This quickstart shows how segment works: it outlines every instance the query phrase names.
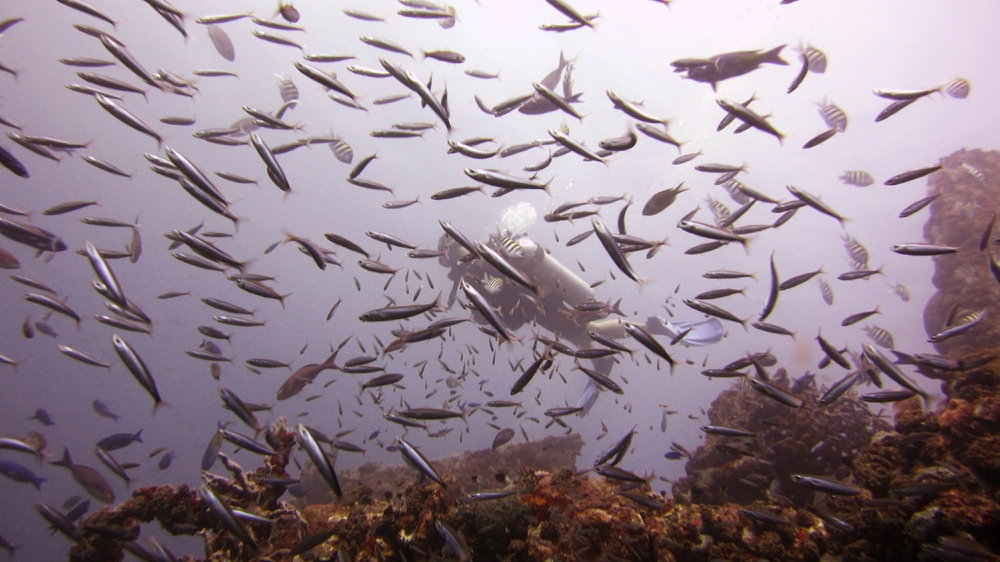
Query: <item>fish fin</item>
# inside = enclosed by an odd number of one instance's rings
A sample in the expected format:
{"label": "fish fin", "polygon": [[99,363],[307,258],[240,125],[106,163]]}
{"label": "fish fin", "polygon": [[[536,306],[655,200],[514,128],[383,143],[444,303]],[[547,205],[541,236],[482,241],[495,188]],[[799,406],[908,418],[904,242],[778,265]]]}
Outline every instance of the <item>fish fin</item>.
{"label": "fish fin", "polygon": [[778,65],[787,65],[789,64],[780,57],[781,50],[787,45],[781,45],[771,50],[766,52],[761,55],[761,62],[765,62]]}
{"label": "fish fin", "polygon": [[68,468],[72,468],[73,464],[67,447],[64,447],[64,453],[62,459],[58,461],[52,461],[49,463],[58,466]]}
{"label": "fish fin", "polygon": [[152,414],[155,414],[162,407],[172,408],[172,404],[162,400],[154,401],[153,411],[152,409]]}
{"label": "fish fin", "polygon": [[611,307],[611,312],[620,316],[625,317],[628,316],[623,313],[620,307],[622,299],[620,297]]}
{"label": "fish fin", "polygon": [[142,439],[141,438],[142,429],[140,429],[133,437],[134,440],[143,443]]}

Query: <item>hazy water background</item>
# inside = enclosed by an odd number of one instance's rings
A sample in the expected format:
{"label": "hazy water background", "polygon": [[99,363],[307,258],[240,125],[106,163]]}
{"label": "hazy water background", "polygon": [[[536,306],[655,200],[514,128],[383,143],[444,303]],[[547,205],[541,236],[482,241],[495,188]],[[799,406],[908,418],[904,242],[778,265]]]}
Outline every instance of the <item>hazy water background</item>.
{"label": "hazy water background", "polygon": [[[143,430],[144,443],[118,452],[117,459],[143,463],[133,474],[133,488],[163,483],[199,483],[199,459],[218,419],[228,421],[205,363],[184,355],[203,339],[194,329],[216,313],[195,299],[210,296],[256,307],[267,328],[236,329],[220,382],[250,402],[271,402],[287,370],[251,374],[240,363],[251,356],[295,361],[293,368],[324,360],[330,346],[353,334],[370,350],[374,335],[386,343],[393,325],[360,324],[357,315],[383,305],[383,278],[357,268],[355,255],[338,250],[346,265],[321,271],[291,245],[261,255],[285,230],[324,243],[323,232],[342,234],[379,253],[363,232],[378,229],[435,248],[443,218],[473,238],[486,239],[505,208],[525,200],[542,215],[565,201],[625,193],[637,201],[628,214],[629,233],[672,242],[650,261],[635,253],[631,261],[640,276],[654,280],[641,289],[616,272],[595,239],[569,249],[558,243],[587,228],[587,222],[534,225],[527,233],[573,270],[580,259],[586,282],[608,279],[596,292],[600,299],[624,297],[623,308],[640,320],[657,313],[679,283],[679,298],[717,287],[745,285],[701,279],[701,272],[722,267],[759,272],[744,298],[731,297],[721,304],[743,317],[757,313],[768,291],[767,260],[773,250],[782,279],[823,266],[837,296],[833,308],[822,303],[815,281],[783,294],[770,320],[800,333],[797,341],[728,325],[730,337],[714,347],[676,351],[697,365],[679,367],[674,377],[640,363],[615,367],[630,380],[624,397],[601,396],[589,416],[569,421],[587,442],[579,467],[636,424],[639,431],[624,468],[675,478],[683,474],[683,463],[662,459],[671,441],[697,447],[703,420],[690,420],[730,383],[697,375],[706,353],[711,367],[769,347],[794,377],[816,364],[822,353],[812,339],[820,327],[830,341],[856,347],[866,339],[859,326],[840,328],[844,316],[879,305],[884,315],[871,319],[894,334],[899,350],[929,351],[921,315],[932,288],[933,260],[893,255],[890,243],[920,241],[926,211],[908,219],[895,218],[902,208],[925,195],[926,180],[891,188],[880,183],[896,173],[930,165],[961,147],[995,149],[998,113],[993,2],[770,2],[677,0],[671,8],[646,0],[573,3],[583,13],[601,12],[598,28],[553,35],[537,28],[565,18],[543,1],[455,1],[459,20],[453,29],[395,16],[395,2],[295,2],[309,34],[279,33],[303,42],[308,52],[356,54],[354,63],[376,68],[381,55],[448,89],[456,139],[489,134],[508,145],[540,138],[563,122],[590,146],[624,131],[630,119],[610,106],[605,89],[645,103],[648,111],[671,119],[670,134],[704,156],[685,166],[671,166],[678,150],[641,136],[635,149],[614,156],[608,168],[571,155],[556,160],[540,177],[553,178],[551,199],[541,192],[430,202],[432,192],[469,184],[464,167],[495,167],[515,172],[545,157],[540,149],[500,161],[479,162],[448,154],[442,126],[422,140],[373,139],[367,132],[403,121],[437,121],[415,98],[387,106],[371,106],[372,99],[406,90],[394,80],[354,76],[340,64],[322,65],[360,95],[370,114],[339,106],[293,67],[299,51],[257,40],[249,20],[222,25],[236,46],[235,64],[219,57],[202,27],[189,21],[187,42],[143,2],[93,2],[120,22],[114,33],[148,69],[165,68],[187,77],[196,67],[235,70],[241,78],[202,78],[195,100],[150,91],[148,103],[133,95],[123,103],[204,170],[229,170],[261,180],[259,188],[217,181],[244,221],[236,238],[219,243],[239,259],[253,259],[252,271],[278,275],[278,292],[291,294],[285,307],[247,295],[217,274],[191,268],[169,257],[162,234],[206,221],[206,230],[231,230],[230,222],[208,212],[172,182],[151,173],[141,153],[157,151],[156,142],[121,125],[89,98],[62,87],[79,79],[58,57],[111,57],[97,41],[72,29],[71,23],[109,26],[54,2],[6,1],[0,8],[0,19],[21,15],[26,20],[0,36],[0,60],[18,71],[18,79],[0,74],[0,114],[24,127],[24,133],[93,141],[87,152],[137,174],[131,180],[111,176],[71,157],[56,166],[0,139],[29,167],[31,180],[0,174],[0,202],[35,212],[30,222],[63,236],[71,248],[48,263],[32,259],[32,250],[4,239],[1,244],[19,257],[25,274],[52,284],[85,319],[79,330],[63,317],[53,316],[57,342],[41,334],[28,341],[19,334],[26,314],[38,321],[43,311],[22,299],[23,286],[0,279],[0,351],[24,362],[16,373],[1,366],[0,425],[5,436],[43,430],[51,461],[68,445],[75,461],[101,469],[122,501],[129,491],[93,457],[92,444],[111,432]],[[834,276],[848,269],[837,222],[804,208],[783,228],[754,236],[748,254],[733,246],[703,256],[685,256],[684,249],[702,242],[674,225],[687,212],[711,194],[736,209],[712,176],[692,170],[697,162],[749,163],[743,183],[784,200],[786,183],[811,191],[850,219],[845,230],[869,248],[872,266],[884,265],[887,277],[865,282],[837,282]],[[313,136],[335,131],[351,145],[356,157],[379,152],[364,176],[397,188],[395,198],[346,184],[348,169],[322,145],[280,156],[294,192],[287,198],[268,181],[262,162],[250,147],[222,148],[189,136],[196,129],[225,126],[245,116],[240,107],[278,108],[277,72],[293,78],[301,93],[301,105],[286,114]],[[112,331],[91,318],[104,310],[87,260],[72,253],[87,240],[114,250],[128,244],[128,231],[84,226],[83,215],[140,220],[145,251],[137,264],[111,263],[127,294],[155,319],[154,336],[123,334],[148,363],[169,406],[151,416],[150,399],[120,365],[110,343]],[[673,74],[669,61],[801,42],[823,49],[830,61],[825,75],[810,75],[791,96],[784,92],[800,67],[795,52],[785,48],[786,67],[769,66],[719,85],[718,97],[741,101],[757,92],[755,107],[787,135],[784,145],[755,130],[738,136],[714,131],[722,113],[709,86]],[[0,479],[0,533],[23,548],[23,559],[60,559],[70,543],[62,536],[49,538],[32,503],[58,504],[81,491],[65,470],[4,451],[2,458],[24,463],[49,480],[41,489]],[[380,427],[384,443],[400,433],[367,398],[358,406],[356,382],[366,377],[327,372],[297,398],[276,404],[273,415],[304,422],[331,434],[338,430],[337,401],[345,410],[340,422],[356,443]],[[497,119],[478,111],[473,94],[492,104],[524,92],[553,69],[561,51],[578,62],[573,73],[583,124],[558,112],[536,117],[513,113]],[[388,390],[383,404],[439,405],[448,392],[435,361],[441,346],[429,342],[395,355],[390,370],[404,373],[406,390]],[[527,345],[501,346],[491,368],[486,335],[465,324],[445,344],[444,361],[457,370],[466,342],[483,351],[474,367],[497,398],[506,397],[513,377],[506,362],[531,358]],[[933,96],[876,125],[873,118],[888,102],[870,94],[873,88],[914,89],[935,86],[959,75],[972,82],[967,101]],[[586,381],[560,359],[567,381],[538,379],[522,396],[530,416],[577,399]],[[478,412],[460,444],[461,420],[447,438],[433,439],[411,432],[412,442],[431,458],[489,445],[495,433]],[[452,49],[467,55],[460,67],[381,52],[356,40],[360,34],[384,38],[414,50]],[[850,116],[847,132],[808,152],[799,147],[825,128],[814,104],[826,97]],[[421,302],[450,287],[435,260],[419,261],[382,249],[383,262],[431,276],[438,290],[423,287]],[[248,11],[270,17],[274,2],[176,2],[190,16]],[[659,217],[640,217],[639,210],[651,194],[682,181],[691,189]],[[77,364],[55,350],[61,342],[115,363],[110,372]],[[62,201],[89,199],[103,206],[58,217],[40,217],[40,211]],[[337,467],[401,459],[370,444],[367,456],[340,454]],[[869,188],[845,187],[836,177],[851,169],[870,171],[878,182]],[[499,413],[501,427],[523,425],[533,439],[563,432]],[[158,446],[173,446],[177,459],[163,473],[145,455]],[[346,7],[383,15],[390,23],[362,23],[340,13]],[[116,423],[93,414],[90,403],[98,397],[124,417]],[[486,402],[475,374],[460,389],[466,401]],[[196,116],[197,126],[180,129],[156,121],[170,115]],[[49,429],[27,420],[37,407],[48,409],[57,423]],[[501,80],[478,80],[461,74],[466,67],[501,72]],[[660,403],[677,410],[666,436],[659,431]],[[271,146],[294,140],[299,132],[260,132]],[[908,304],[889,294],[887,282],[906,284],[913,296]],[[420,196],[422,205],[387,211],[382,202]],[[772,222],[776,216],[759,204],[742,222]],[[401,272],[386,294],[408,303]],[[156,294],[191,289],[192,297],[159,302]],[[138,84],[132,73],[119,68],[96,70]],[[253,454],[237,453],[235,459],[249,469],[261,463]],[[200,539],[186,539],[179,550],[201,553]],[[411,365],[424,359],[430,360],[422,382]],[[614,223],[619,205],[601,211],[606,223]],[[327,310],[342,297],[335,320],[325,322]],[[681,305],[673,311],[688,319],[699,316]],[[827,383],[841,376],[829,370],[819,377]],[[341,358],[361,352],[352,341]],[[611,433],[598,442],[602,420]],[[421,284],[410,275],[410,296]]]}

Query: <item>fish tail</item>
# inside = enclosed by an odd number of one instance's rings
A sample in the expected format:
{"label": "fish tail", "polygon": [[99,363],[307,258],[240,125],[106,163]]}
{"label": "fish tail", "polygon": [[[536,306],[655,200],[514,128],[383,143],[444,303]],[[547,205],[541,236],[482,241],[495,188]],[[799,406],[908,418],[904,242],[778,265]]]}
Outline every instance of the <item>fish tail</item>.
{"label": "fish tail", "polygon": [[620,297],[611,307],[611,312],[619,315],[620,316],[624,317],[627,315],[622,312],[620,307],[622,299]]}
{"label": "fish tail", "polygon": [[155,400],[152,412],[154,416],[158,410],[162,407],[172,408],[171,404],[162,400]]}
{"label": "fish tail", "polygon": [[142,429],[140,429],[133,437],[133,439],[141,443],[143,443],[143,441],[141,437]]}
{"label": "fish tail", "polygon": [[62,459],[58,461],[51,461],[51,464],[62,467],[69,468],[73,465],[68,448],[64,446],[64,453]]}
{"label": "fish tail", "polygon": [[765,62],[778,65],[787,65],[789,64],[780,57],[781,50],[787,45],[781,45],[767,52],[762,54],[761,58],[762,62]]}

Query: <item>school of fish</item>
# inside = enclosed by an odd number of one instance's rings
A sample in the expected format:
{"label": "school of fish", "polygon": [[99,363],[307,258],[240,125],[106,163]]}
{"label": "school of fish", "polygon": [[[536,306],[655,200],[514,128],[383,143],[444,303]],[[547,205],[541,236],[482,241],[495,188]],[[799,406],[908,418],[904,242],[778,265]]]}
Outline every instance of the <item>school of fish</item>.
{"label": "school of fish", "polygon": [[[668,387],[688,377],[731,378],[790,408],[803,407],[794,390],[771,382],[770,368],[786,361],[781,352],[788,337],[815,352],[832,383],[823,385],[823,406],[867,383],[886,388],[861,400],[882,403],[929,395],[917,380],[922,369],[955,370],[973,367],[967,360],[917,353],[927,342],[898,341],[878,323],[888,298],[910,302],[907,278],[872,260],[888,251],[915,259],[945,259],[960,249],[906,239],[873,253],[850,234],[855,219],[824,201],[822,192],[839,178],[802,178],[802,183],[751,187],[754,166],[736,151],[692,150],[699,141],[675,138],[670,125],[684,110],[657,103],[657,95],[608,82],[604,91],[579,91],[575,77],[588,70],[588,59],[565,56],[557,41],[567,33],[599,35],[605,18],[597,1],[546,0],[548,21],[517,21],[518,33],[539,34],[556,46],[537,55],[555,69],[543,76],[476,66],[477,53],[446,50],[447,34],[461,32],[464,16],[495,2],[404,0],[337,6],[335,21],[319,18],[309,2],[255,2],[252,9],[221,14],[204,4],[146,0],[127,7],[104,0],[56,0],[42,10],[74,23],[58,26],[17,14],[17,1],[0,6],[0,46],[50,31],[84,37],[89,47],[56,60],[34,60],[68,82],[46,102],[56,114],[63,99],[86,100],[91,111],[68,117],[57,135],[1,107],[0,266],[11,274],[0,282],[11,308],[4,308],[0,374],[27,377],[36,362],[23,342],[46,335],[72,368],[80,399],[97,417],[134,423],[91,391],[83,377],[110,377],[148,416],[128,431],[47,447],[43,433],[0,436],[0,475],[40,490],[34,511],[72,542],[81,540],[75,525],[91,505],[81,495],[61,504],[42,493],[45,480],[70,477],[96,502],[114,504],[141,463],[117,460],[169,411],[188,407],[169,392],[197,371],[199,390],[218,395],[217,426],[183,429],[208,443],[199,470],[210,471],[226,443],[254,455],[274,455],[267,427],[280,416],[297,429],[299,451],[339,498],[336,457],[381,448],[446,489],[451,483],[425,451],[435,437],[460,449],[471,424],[490,433],[494,450],[513,440],[578,429],[594,402],[611,401],[628,415],[650,402],[629,380],[654,372]],[[697,81],[704,110],[716,112],[717,131],[777,151],[813,150],[848,133],[848,113],[830,100],[804,100],[795,93],[844,61],[795,37],[799,49],[770,44],[719,54],[670,50],[645,64],[671,87]],[[492,217],[467,215],[486,196],[547,207],[558,256],[575,256],[581,274],[608,296],[575,306],[581,318],[623,317],[624,338],[615,341],[591,332],[589,347],[575,346],[534,326],[508,329],[508,312],[490,300],[501,291],[519,291],[518,305],[538,313],[549,286],[521,271],[518,232],[500,232]],[[840,223],[844,253],[797,266],[768,245],[791,221]],[[624,184],[598,188],[599,196],[573,197],[573,183],[586,184],[589,171],[612,180],[638,145],[656,146],[673,179],[666,188]],[[972,95],[969,80],[953,78],[911,90],[871,84],[874,95],[890,103],[881,113],[854,119],[903,121],[911,104],[961,100]],[[729,329],[723,342],[696,355],[680,333],[672,339],[650,333],[642,322],[663,310],[682,319],[717,318]],[[892,165],[895,174],[880,181],[865,170],[845,170],[838,181],[860,190],[911,183],[942,170],[937,163]],[[364,229],[282,215],[282,208],[318,191]],[[456,283],[458,305],[446,302],[448,270],[437,261],[454,244],[492,273]],[[854,335],[849,341],[784,303],[790,291],[811,293],[811,306],[835,307]],[[619,465],[649,425],[632,430],[592,465],[598,475],[617,480],[647,482]],[[694,256],[711,253],[752,260],[755,268],[698,269],[703,286],[678,285],[670,270],[702,267]],[[156,49],[139,41],[144,25],[169,29],[187,67],[161,68]],[[102,183],[100,199],[75,200],[73,186],[44,184],[54,167],[76,166],[87,180]],[[249,77],[240,51],[251,41],[265,42],[280,64],[265,83]],[[228,532],[248,545],[257,542],[230,507],[203,486],[200,493]],[[993,310],[954,311],[928,343],[963,336]],[[433,172],[406,153],[411,142],[449,157],[449,173]],[[822,124],[790,128],[781,108],[816,103]],[[852,495],[856,488],[815,475],[792,475],[792,482],[834,494]],[[917,215],[941,194],[931,194],[883,217],[887,222]],[[42,427],[71,422],[38,407],[36,396],[21,396]],[[127,210],[111,202],[117,189],[147,192],[145,204]],[[586,124],[613,117],[623,136],[593,139]],[[0,49],[0,95],[22,87]],[[168,471],[182,443],[167,443],[147,455]],[[107,152],[93,132],[112,130],[131,150]],[[979,245],[999,282],[990,220]],[[755,88],[754,75],[788,76],[781,92]],[[847,284],[872,286],[866,301],[834,297]],[[5,202],[13,190],[40,193],[31,209]],[[327,51],[310,49],[326,34],[357,37]],[[754,436],[741,429],[707,424],[702,432],[736,438]],[[13,552],[26,541],[0,526],[0,547]],[[427,32],[427,44],[403,44],[401,26]],[[168,215],[170,226],[160,232],[141,225],[140,217]],[[584,395],[550,385],[576,377],[588,382]],[[310,104],[321,104],[325,122],[297,121]],[[618,363],[608,375],[587,365],[606,356]],[[191,346],[164,348],[165,333],[180,334]],[[67,471],[36,474],[32,457]],[[512,120],[535,131],[534,138],[512,136]],[[326,186],[303,174],[304,166],[319,167]],[[671,17],[670,0],[648,1],[665,17]],[[275,402],[250,402],[263,385]],[[271,259],[281,254],[295,266],[276,270]],[[249,200],[264,200],[261,215],[248,214]],[[496,124],[492,131],[474,125],[484,113]],[[354,321],[338,307],[364,310]],[[350,144],[379,147],[357,155]],[[437,522],[445,541],[454,533]],[[808,370],[792,379],[812,382]]]}

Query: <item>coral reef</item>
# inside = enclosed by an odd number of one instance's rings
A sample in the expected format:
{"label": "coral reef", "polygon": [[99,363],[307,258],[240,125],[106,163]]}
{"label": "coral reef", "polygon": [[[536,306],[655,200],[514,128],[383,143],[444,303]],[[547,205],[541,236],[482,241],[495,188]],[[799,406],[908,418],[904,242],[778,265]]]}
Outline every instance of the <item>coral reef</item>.
{"label": "coral reef", "polygon": [[[790,474],[833,475],[842,479],[849,471],[842,461],[845,457],[854,455],[867,444],[874,432],[889,430],[888,424],[872,413],[866,404],[849,395],[823,409],[818,406],[819,392],[812,386],[796,395],[805,402],[803,408],[790,408],[762,395],[745,385],[724,391],[714,400],[708,412],[710,424],[745,429],[756,433],[756,437],[737,439],[716,435],[707,435],[705,442],[693,455],[686,467],[687,475],[674,485],[673,495],[688,502],[718,505],[729,503],[748,505],[756,501],[767,501],[770,494],[802,506],[812,500],[813,492],[789,482]],[[773,381],[780,386],[788,382],[779,376]]]}
{"label": "coral reef", "polygon": [[[760,561],[878,560],[888,562],[920,560],[992,560],[1000,544],[1000,462],[1000,359],[974,369],[949,373],[942,384],[946,398],[934,412],[923,412],[916,398],[895,404],[893,427],[862,407],[850,394],[825,410],[817,409],[815,390],[802,391],[803,409],[780,406],[745,388],[730,389],[712,403],[711,422],[756,429],[758,438],[736,446],[713,434],[692,456],[687,477],[676,484],[674,499],[655,498],[642,483],[626,484],[565,469],[514,468],[514,457],[541,463],[555,449],[572,462],[580,442],[577,436],[539,441],[502,452],[478,451],[434,463],[449,483],[448,489],[422,479],[411,469],[362,468],[346,475],[347,500],[295,508],[278,500],[285,487],[258,484],[265,475],[281,475],[295,436],[279,426],[273,431],[283,452],[254,473],[244,474],[230,463],[234,481],[212,476],[207,485],[229,504],[274,520],[273,525],[249,524],[259,553],[237,540],[190,488],[141,488],[117,509],[102,508],[79,527],[90,547],[74,546],[71,560],[121,560],[121,544],[94,530],[97,525],[117,525],[137,533],[140,523],[156,519],[170,533],[202,534],[206,540],[207,560],[291,562],[295,560],[432,560],[439,556],[455,560],[518,562],[554,560]],[[856,495],[831,495],[796,486],[784,479],[795,470],[834,477],[856,489]],[[504,491],[510,495],[486,501],[465,494],[481,490]],[[385,493],[398,486],[401,493]]]}
{"label": "coral reef", "polygon": [[[567,436],[552,437],[525,443],[506,445],[495,450],[488,449],[468,452],[432,461],[434,466],[441,474],[446,475],[450,487],[456,488],[460,494],[496,487],[498,476],[515,473],[524,467],[539,471],[554,472],[563,468],[575,469],[576,459],[582,449],[583,439],[579,434],[573,433]],[[349,497],[364,485],[381,494],[400,494],[418,473],[406,465],[388,465],[368,463],[355,469],[337,472],[345,494]],[[294,501],[295,505],[303,507],[310,504],[333,502],[334,497],[328,485],[310,465],[304,469],[301,479],[301,486],[308,495]]]}
{"label": "coral reef", "polygon": [[[991,272],[989,265],[990,254],[998,252],[994,242],[1000,235],[999,227],[989,241],[986,252],[980,252],[979,245],[1000,203],[1000,152],[963,149],[941,159],[942,169],[928,177],[928,194],[941,194],[930,206],[930,217],[924,227],[924,237],[928,243],[958,247],[958,253],[937,257],[933,283],[938,290],[925,306],[924,323],[928,336],[940,332],[956,306],[956,318],[985,309],[991,304],[1000,302],[1000,285]],[[990,310],[980,325],[959,336],[934,344],[938,352],[956,356],[995,346],[1000,339],[1000,315]]]}

